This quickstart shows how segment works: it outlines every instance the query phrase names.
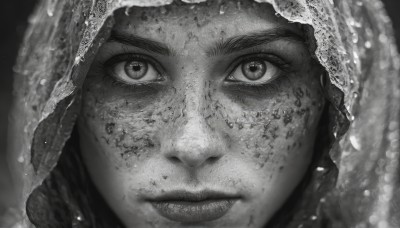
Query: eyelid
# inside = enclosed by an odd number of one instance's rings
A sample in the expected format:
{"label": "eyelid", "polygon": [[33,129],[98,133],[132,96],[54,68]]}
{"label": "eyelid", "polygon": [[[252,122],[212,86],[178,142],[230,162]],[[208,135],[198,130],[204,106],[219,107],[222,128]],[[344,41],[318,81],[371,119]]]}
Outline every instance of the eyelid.
{"label": "eyelid", "polygon": [[233,63],[228,71],[229,72],[228,77],[244,62],[254,60],[259,60],[261,59],[265,61],[269,62],[275,66],[280,68],[282,71],[286,71],[290,68],[290,63],[277,56],[273,54],[259,52],[257,53],[248,54],[246,55],[238,57],[240,58],[235,59]]}
{"label": "eyelid", "polygon": [[165,78],[165,70],[160,63],[150,56],[144,54],[130,53],[125,53],[123,54],[119,54],[114,56],[110,58],[103,64],[106,69],[106,72],[110,73],[109,69],[108,68],[112,67],[119,63],[126,61],[135,60],[144,60],[148,62],[160,75],[164,80]]}
{"label": "eyelid", "polygon": [[228,72],[229,72],[225,80],[229,79],[241,65],[247,62],[254,60],[260,60],[266,61],[278,68],[279,71],[281,71],[279,74],[267,82],[261,83],[242,82],[238,81],[230,81],[227,83],[234,84],[240,84],[250,86],[256,86],[270,83],[270,82],[275,80],[281,76],[285,73],[288,73],[291,65],[286,61],[285,61],[281,58],[275,55],[267,53],[251,53],[253,54],[249,54],[242,56],[241,56],[235,60],[231,66]]}

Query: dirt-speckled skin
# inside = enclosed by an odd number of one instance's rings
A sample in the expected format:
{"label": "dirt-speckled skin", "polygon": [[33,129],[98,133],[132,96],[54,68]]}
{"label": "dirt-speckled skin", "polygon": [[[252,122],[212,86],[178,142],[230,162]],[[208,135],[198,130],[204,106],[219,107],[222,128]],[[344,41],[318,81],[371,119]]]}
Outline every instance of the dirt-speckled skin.
{"label": "dirt-speckled skin", "polygon": [[[222,8],[215,2],[195,6],[180,4],[159,8],[131,8],[128,16],[122,11],[116,15],[116,30],[154,40],[168,45],[174,52],[167,56],[152,53],[135,47],[107,41],[100,50],[87,77],[83,92],[82,112],[78,122],[82,153],[90,174],[97,187],[110,206],[127,227],[183,227],[187,225],[174,222],[160,216],[146,199],[159,195],[166,191],[181,189],[191,191],[211,189],[240,195],[241,199],[220,219],[202,224],[196,227],[261,227],[273,216],[301,180],[310,162],[319,118],[324,104],[320,83],[321,67],[313,61],[304,43],[283,39],[228,55],[209,56],[206,49],[219,41],[234,36],[281,27],[300,33],[299,27],[275,16],[273,9],[268,4],[257,4],[244,1],[239,5],[235,2],[222,3]],[[265,88],[245,88],[231,85],[225,80],[238,57],[262,51],[282,58],[289,63],[282,71],[282,75]],[[158,62],[162,69],[164,81],[137,87],[114,85],[108,77],[103,65],[109,58],[122,53],[136,53],[149,55]]]}

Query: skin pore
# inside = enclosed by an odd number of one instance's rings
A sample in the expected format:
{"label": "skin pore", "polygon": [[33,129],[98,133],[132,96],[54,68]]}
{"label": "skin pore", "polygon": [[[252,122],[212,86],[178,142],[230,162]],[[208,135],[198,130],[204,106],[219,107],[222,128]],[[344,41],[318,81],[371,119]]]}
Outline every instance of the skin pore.
{"label": "skin pore", "polygon": [[[152,8],[131,8],[127,16],[123,10],[115,15],[116,23],[109,40],[101,47],[87,76],[83,90],[82,111],[78,121],[81,153],[92,180],[110,207],[127,227],[263,227],[282,205],[302,179],[311,161],[318,123],[324,104],[319,81],[322,69],[311,57],[299,26],[275,15],[273,8],[268,4],[261,4],[250,1],[226,1],[222,14],[217,0],[204,3],[195,5],[179,3],[164,7]],[[190,221],[185,217],[170,217],[162,215],[152,201],[174,191],[183,191],[193,193],[208,191],[218,192],[234,198],[226,213],[219,217],[205,216],[197,221]],[[193,213],[176,207],[183,213]]]}

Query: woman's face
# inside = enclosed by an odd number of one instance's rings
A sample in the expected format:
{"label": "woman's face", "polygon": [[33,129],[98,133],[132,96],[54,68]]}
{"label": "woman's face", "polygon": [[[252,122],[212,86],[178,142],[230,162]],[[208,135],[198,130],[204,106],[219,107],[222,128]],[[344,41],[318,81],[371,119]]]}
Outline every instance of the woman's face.
{"label": "woman's face", "polygon": [[115,213],[127,227],[260,227],[268,222],[289,196],[302,179],[311,161],[318,122],[325,102],[320,91],[319,80],[322,70],[311,58],[299,26],[277,16],[270,5],[242,1],[238,3],[231,1],[219,6],[216,0],[197,5],[177,4],[163,8],[132,8],[127,15],[124,10],[116,14],[116,23],[110,38],[100,49],[88,74],[84,85],[82,111],[78,122],[81,152],[90,175],[99,191]]}

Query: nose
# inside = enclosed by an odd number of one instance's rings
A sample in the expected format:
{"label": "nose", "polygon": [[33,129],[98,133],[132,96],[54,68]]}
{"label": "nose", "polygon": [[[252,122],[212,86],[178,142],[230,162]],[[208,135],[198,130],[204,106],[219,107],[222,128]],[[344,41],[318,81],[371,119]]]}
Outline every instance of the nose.
{"label": "nose", "polygon": [[201,113],[201,107],[204,107],[204,100],[202,100],[201,91],[195,89],[188,92],[191,96],[191,99],[186,99],[185,116],[173,126],[170,132],[171,135],[164,138],[165,140],[164,154],[167,159],[175,164],[181,165],[191,169],[200,167],[201,166],[217,162],[224,154],[224,150],[223,141],[216,130],[210,127]]}
{"label": "nose", "polygon": [[222,142],[218,136],[218,134],[211,129],[200,116],[189,118],[179,130],[174,135],[172,139],[170,139],[170,145],[164,154],[167,159],[175,164],[181,165],[187,168],[192,169],[198,168],[205,165],[214,163],[224,156]]}

